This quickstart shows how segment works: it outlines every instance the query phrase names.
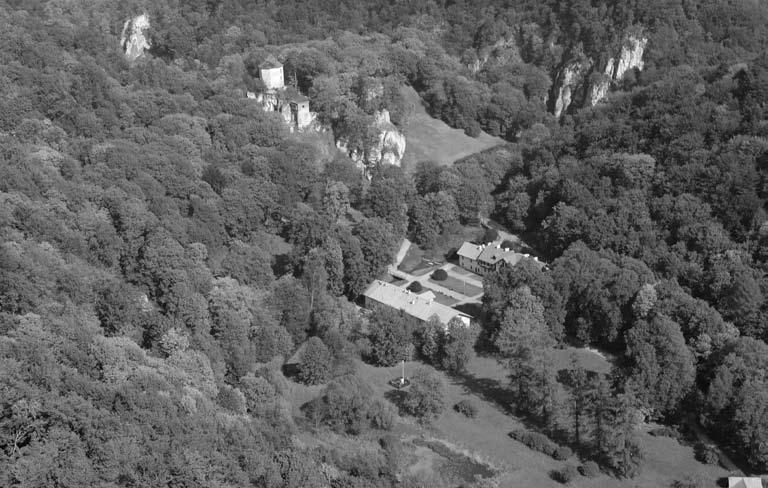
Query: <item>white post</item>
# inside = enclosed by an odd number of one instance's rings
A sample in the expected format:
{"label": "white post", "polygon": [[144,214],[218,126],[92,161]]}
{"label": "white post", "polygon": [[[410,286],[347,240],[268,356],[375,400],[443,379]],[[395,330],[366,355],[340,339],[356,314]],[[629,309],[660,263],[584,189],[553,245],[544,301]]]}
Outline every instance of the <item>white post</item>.
{"label": "white post", "polygon": [[404,358],[402,361],[402,373],[401,384],[403,384],[405,383],[404,368]]}

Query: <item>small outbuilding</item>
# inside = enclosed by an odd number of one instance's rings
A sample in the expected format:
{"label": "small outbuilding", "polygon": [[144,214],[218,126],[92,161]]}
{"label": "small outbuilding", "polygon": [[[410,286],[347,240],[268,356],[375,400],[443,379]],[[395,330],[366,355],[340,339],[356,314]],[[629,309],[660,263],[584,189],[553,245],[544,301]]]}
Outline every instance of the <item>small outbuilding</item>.
{"label": "small outbuilding", "polygon": [[728,477],[728,488],[763,488],[763,486],[761,478],[753,477]]}

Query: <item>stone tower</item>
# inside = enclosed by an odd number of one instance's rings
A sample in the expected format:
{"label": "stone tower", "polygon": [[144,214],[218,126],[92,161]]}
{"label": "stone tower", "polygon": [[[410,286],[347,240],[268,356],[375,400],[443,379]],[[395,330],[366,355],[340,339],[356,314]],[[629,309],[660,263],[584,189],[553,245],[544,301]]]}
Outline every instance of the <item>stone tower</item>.
{"label": "stone tower", "polygon": [[273,58],[270,58],[259,65],[260,78],[264,84],[267,91],[284,90],[284,82],[283,65]]}

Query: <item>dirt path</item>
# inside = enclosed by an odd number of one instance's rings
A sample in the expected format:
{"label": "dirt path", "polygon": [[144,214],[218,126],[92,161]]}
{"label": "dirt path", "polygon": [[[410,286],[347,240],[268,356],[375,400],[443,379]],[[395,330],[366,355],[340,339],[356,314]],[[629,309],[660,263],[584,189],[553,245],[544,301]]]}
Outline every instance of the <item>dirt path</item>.
{"label": "dirt path", "polygon": [[407,238],[402,241],[398,252],[395,257],[395,261],[392,265],[396,268],[401,264],[411,246],[411,242]]}

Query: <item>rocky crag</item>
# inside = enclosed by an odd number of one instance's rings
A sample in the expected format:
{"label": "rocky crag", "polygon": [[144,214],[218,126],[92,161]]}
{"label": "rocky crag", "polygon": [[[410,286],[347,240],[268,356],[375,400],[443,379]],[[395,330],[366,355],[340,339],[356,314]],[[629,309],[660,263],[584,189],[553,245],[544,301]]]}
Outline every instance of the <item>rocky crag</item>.
{"label": "rocky crag", "polygon": [[146,31],[150,28],[149,16],[145,13],[125,21],[121,36],[120,44],[127,59],[132,61],[142,56],[145,52],[149,50],[151,46],[146,34]]}
{"label": "rocky crag", "polygon": [[614,56],[608,57],[604,63],[599,63],[580,53],[572,54],[566,59],[554,78],[549,102],[550,108],[555,116],[559,117],[566,112],[572,106],[594,106],[603,100],[613,86],[620,81],[629,70],[634,69],[642,70],[644,66],[643,57],[648,40],[645,36],[639,33],[625,35],[620,50]]}
{"label": "rocky crag", "polygon": [[377,134],[374,144],[369,147],[361,149],[349,144],[347,140],[340,138],[336,143],[338,148],[347,153],[360,169],[367,174],[379,164],[386,164],[400,166],[406,147],[406,138],[390,120],[390,115],[387,109],[382,109],[374,114],[372,126]]}

